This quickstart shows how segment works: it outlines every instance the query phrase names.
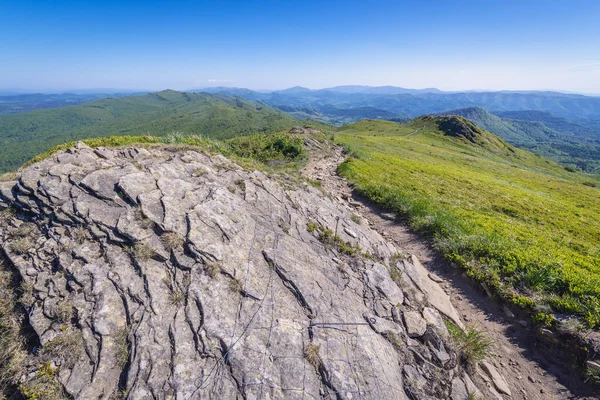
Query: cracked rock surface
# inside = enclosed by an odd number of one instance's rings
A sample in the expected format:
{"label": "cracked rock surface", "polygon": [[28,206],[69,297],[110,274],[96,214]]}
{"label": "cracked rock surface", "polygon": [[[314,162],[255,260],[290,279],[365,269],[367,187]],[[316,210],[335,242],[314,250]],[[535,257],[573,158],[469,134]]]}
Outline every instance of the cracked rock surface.
{"label": "cracked rock surface", "polygon": [[[31,355],[32,373],[42,361],[56,367],[56,379],[68,396],[80,399],[311,399],[402,399],[467,398],[472,382],[458,364],[450,345],[444,319],[461,324],[455,309],[444,298],[440,287],[415,260],[408,258],[365,224],[355,223],[350,209],[310,186],[289,187],[256,171],[247,171],[225,158],[194,151],[160,148],[91,149],[81,144],[21,171],[17,182],[0,183],[0,208],[6,208],[0,228],[0,246],[32,297],[28,303],[29,322],[38,337],[41,349]],[[328,240],[327,229],[340,239]]]}

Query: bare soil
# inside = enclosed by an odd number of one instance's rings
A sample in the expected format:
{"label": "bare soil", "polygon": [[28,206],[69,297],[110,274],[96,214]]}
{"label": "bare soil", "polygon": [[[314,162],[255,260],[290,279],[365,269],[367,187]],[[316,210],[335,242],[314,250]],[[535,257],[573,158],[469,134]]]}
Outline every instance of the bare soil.
{"label": "bare soil", "polygon": [[600,399],[598,388],[585,381],[581,370],[577,369],[573,354],[567,350],[559,337],[539,329],[525,316],[490,298],[482,286],[469,279],[457,268],[451,265],[433,250],[430,242],[409,230],[407,226],[390,214],[355,193],[350,184],[337,175],[337,167],[346,159],[341,148],[333,146],[312,151],[310,160],[302,171],[304,176],[312,180],[320,181],[323,189],[335,198],[346,203],[374,229],[391,241],[406,254],[415,254],[449,295],[454,306],[467,324],[473,324],[484,331],[494,344],[490,360],[504,377],[512,391],[512,397],[495,394],[487,375],[481,371],[474,372],[473,377],[478,387],[486,392],[486,398],[542,400],[555,399]]}

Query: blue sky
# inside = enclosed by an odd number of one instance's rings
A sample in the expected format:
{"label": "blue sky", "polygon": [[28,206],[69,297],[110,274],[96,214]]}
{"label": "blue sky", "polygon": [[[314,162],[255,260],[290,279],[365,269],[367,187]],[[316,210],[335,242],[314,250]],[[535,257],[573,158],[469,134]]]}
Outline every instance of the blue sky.
{"label": "blue sky", "polygon": [[278,89],[297,85],[316,88],[348,84],[393,85],[414,88],[435,87],[445,90],[488,89],[498,90],[547,89],[600,94],[600,0],[552,0],[458,0],[400,1],[372,0],[186,1],[4,0],[0,0],[0,88],[34,91],[56,91],[89,88],[118,88],[139,90],[186,89],[214,86],[233,86],[257,89]]}

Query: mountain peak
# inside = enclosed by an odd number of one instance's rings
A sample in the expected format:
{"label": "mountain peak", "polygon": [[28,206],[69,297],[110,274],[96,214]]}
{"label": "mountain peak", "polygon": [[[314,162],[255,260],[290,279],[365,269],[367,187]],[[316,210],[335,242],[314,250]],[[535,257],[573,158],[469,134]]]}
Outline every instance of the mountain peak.
{"label": "mountain peak", "polygon": [[[470,143],[494,152],[510,150],[508,151],[514,152],[514,147],[495,135],[481,128],[463,116],[453,115],[444,115],[442,116],[427,116],[416,119],[415,121],[421,121],[428,125],[433,124],[436,128],[446,136],[457,139],[464,143]],[[483,108],[473,107],[473,111],[477,112],[481,110],[487,113]]]}

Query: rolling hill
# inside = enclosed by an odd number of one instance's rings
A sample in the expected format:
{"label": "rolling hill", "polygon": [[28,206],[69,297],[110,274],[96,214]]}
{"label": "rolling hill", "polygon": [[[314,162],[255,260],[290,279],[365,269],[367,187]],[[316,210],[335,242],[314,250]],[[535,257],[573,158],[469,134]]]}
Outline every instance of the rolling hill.
{"label": "rolling hill", "polygon": [[297,125],[298,121],[284,113],[259,103],[219,94],[195,93],[185,93],[168,90],[139,96],[104,99],[74,106],[36,111],[0,117],[0,173],[15,169],[34,156],[46,151],[55,145],[80,139],[105,136],[124,135],[132,136],[149,135],[159,136],[178,131],[185,135],[199,135],[219,139],[225,139],[253,133],[270,133]]}
{"label": "rolling hill", "polygon": [[472,278],[484,282],[505,300],[534,311],[539,322],[551,324],[555,315],[575,315],[589,326],[600,326],[600,216],[596,204],[600,194],[598,177],[568,171],[558,164],[511,145],[460,117],[421,117],[406,124],[366,120],[339,128],[335,138],[352,156],[339,168],[339,172],[351,182],[361,194],[408,221],[411,227],[433,238],[436,248],[450,260],[464,267]]}
{"label": "rolling hill", "polygon": [[[439,113],[438,115],[457,115],[465,118],[511,143],[558,162],[592,173],[600,173],[600,138],[592,129],[583,127],[572,122],[545,112],[533,111],[499,113],[503,115],[530,118],[526,120],[502,118],[491,113],[480,107],[471,107]],[[539,120],[541,120],[552,126],[551,128]]]}

